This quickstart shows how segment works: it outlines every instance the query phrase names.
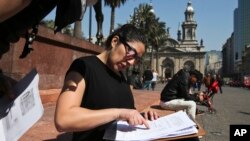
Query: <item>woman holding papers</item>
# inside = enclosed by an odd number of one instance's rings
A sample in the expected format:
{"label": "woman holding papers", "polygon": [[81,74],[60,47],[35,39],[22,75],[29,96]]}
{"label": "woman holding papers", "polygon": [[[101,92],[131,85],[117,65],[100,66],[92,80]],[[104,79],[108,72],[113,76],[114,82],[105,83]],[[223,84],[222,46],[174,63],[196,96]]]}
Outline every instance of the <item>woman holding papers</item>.
{"label": "woman holding papers", "polygon": [[133,96],[130,88],[122,71],[135,64],[140,62],[141,57],[145,51],[145,38],[141,32],[132,25],[126,24],[115,31],[107,38],[105,51],[96,56],[83,57],[75,60],[71,65],[66,74],[64,85],[61,93],[58,99],[55,114],[55,122],[56,128],[60,131],[66,131],[73,132],[73,141],[82,141],[87,140],[91,141],[98,140],[102,140],[106,127],[112,122],[118,120],[126,121],[131,125],[144,125],[148,128],[147,118],[154,120],[158,117],[156,113],[151,111],[147,112],[144,117],[135,109]]}

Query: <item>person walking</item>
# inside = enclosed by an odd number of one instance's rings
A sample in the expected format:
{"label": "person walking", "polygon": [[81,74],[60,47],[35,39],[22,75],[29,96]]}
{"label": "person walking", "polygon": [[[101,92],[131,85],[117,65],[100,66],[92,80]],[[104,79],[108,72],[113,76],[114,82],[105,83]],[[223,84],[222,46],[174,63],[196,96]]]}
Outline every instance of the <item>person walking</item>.
{"label": "person walking", "polygon": [[152,70],[153,78],[151,81],[152,81],[151,86],[153,91],[154,91],[158,80],[158,74],[154,69]]}
{"label": "person walking", "polygon": [[223,78],[222,80],[221,75],[217,74],[216,77],[216,79],[218,83],[220,94],[224,93],[223,92],[222,88],[223,84]]}
{"label": "person walking", "polygon": [[138,71],[133,70],[131,75],[128,77],[128,81],[131,87],[131,89],[142,89],[143,85],[142,87],[142,84],[139,73]]}
{"label": "person walking", "polygon": [[143,76],[143,89],[145,89],[149,90],[151,86],[151,83],[153,78],[153,74],[151,70],[150,70],[148,66],[147,69],[144,71]]}

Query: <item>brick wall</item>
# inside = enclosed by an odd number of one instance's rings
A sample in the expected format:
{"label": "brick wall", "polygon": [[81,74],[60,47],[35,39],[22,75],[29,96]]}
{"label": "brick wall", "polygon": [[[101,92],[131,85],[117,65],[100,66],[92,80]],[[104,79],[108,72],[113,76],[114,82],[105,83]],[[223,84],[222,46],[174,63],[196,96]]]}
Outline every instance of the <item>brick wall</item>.
{"label": "brick wall", "polygon": [[5,75],[10,77],[18,81],[29,72],[32,68],[36,68],[39,74],[40,78],[39,85],[39,89],[43,92],[48,93],[47,90],[51,90],[60,89],[63,83],[65,73],[73,60],[81,56],[85,56],[100,53],[104,49],[87,41],[78,39],[60,33],[54,34],[53,30],[40,26],[38,31],[38,35],[34,42],[33,42],[32,46],[34,50],[24,59],[18,59],[21,54],[24,46],[25,40],[24,38],[20,38],[18,42],[14,44],[11,44],[10,50],[5,54],[3,56],[0,61],[0,67]]}

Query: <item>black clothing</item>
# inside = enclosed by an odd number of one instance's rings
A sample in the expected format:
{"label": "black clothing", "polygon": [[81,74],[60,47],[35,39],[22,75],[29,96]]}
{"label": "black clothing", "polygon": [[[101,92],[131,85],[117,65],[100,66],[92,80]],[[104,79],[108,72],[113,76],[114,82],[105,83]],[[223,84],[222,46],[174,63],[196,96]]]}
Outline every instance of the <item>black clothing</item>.
{"label": "black clothing", "polygon": [[[88,57],[83,57],[75,60],[70,67],[67,73],[71,71],[75,71],[80,73],[84,78],[86,83],[86,87],[82,101],[81,106],[82,107],[94,110],[100,109],[111,108],[124,108],[135,109],[133,96],[129,86],[126,81],[124,75],[119,76],[111,70],[102,62],[95,56],[90,56]],[[108,124],[101,126],[89,131],[78,132],[74,132],[73,137],[73,141],[83,141],[87,140],[90,141],[103,140],[102,138],[104,134],[105,128]]]}
{"label": "black clothing", "polygon": [[191,86],[190,82],[189,81],[190,76],[189,72],[182,69],[183,70],[178,71],[173,77],[167,84],[164,88],[162,92],[161,91],[161,96],[160,100],[165,102],[168,101],[175,99],[179,99],[184,98],[186,100],[192,100],[197,101],[197,99],[194,95],[190,95],[189,93],[189,89]]}
{"label": "black clothing", "polygon": [[223,84],[223,80],[221,78],[217,78],[219,88],[221,95],[223,93],[222,88]]}
{"label": "black clothing", "polygon": [[142,89],[143,87],[142,83],[140,79],[139,75],[135,74],[132,74],[132,75],[128,77],[128,83],[133,86],[133,89]]}
{"label": "black clothing", "polygon": [[152,71],[148,69],[149,70],[145,70],[143,74],[143,81],[151,81],[153,79],[153,75]]}
{"label": "black clothing", "polygon": [[219,78],[217,79],[219,87],[223,86],[223,80]]}

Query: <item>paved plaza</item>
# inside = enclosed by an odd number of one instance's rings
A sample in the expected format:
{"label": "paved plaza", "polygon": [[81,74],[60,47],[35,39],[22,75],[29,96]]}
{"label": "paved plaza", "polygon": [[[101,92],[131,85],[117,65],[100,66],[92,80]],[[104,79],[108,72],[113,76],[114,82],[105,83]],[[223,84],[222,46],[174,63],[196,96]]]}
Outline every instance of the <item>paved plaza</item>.
{"label": "paved plaza", "polygon": [[[223,89],[223,94],[219,93],[215,95],[214,100],[214,105],[217,111],[214,115],[207,112],[205,114],[197,116],[197,120],[201,126],[205,129],[206,133],[204,137],[199,140],[202,141],[229,141],[229,125],[234,124],[246,124],[250,125],[250,108],[249,104],[250,96],[250,90],[248,89],[225,86]],[[48,103],[44,104],[45,111],[43,117],[19,140],[22,141],[67,141],[71,139],[71,134],[67,133],[58,133],[55,128],[53,120],[55,105],[55,103]],[[158,84],[155,91],[140,90],[136,93],[154,93],[155,97],[151,100],[155,100],[159,98],[160,91],[161,91],[165,84]],[[198,105],[198,108],[207,111],[207,107]],[[142,101],[144,99],[139,99]]]}
{"label": "paved plaza", "polygon": [[[223,94],[219,93],[215,95],[214,100],[214,105],[217,111],[216,114],[211,114],[207,113],[198,117],[197,119],[199,123],[203,126],[207,133],[201,140],[202,141],[229,141],[229,129],[230,125],[235,124],[239,124],[250,125],[250,108],[249,104],[250,98],[250,90],[248,89],[232,87],[226,86],[227,87],[223,87]],[[204,106],[198,106],[201,108],[206,109]]]}

